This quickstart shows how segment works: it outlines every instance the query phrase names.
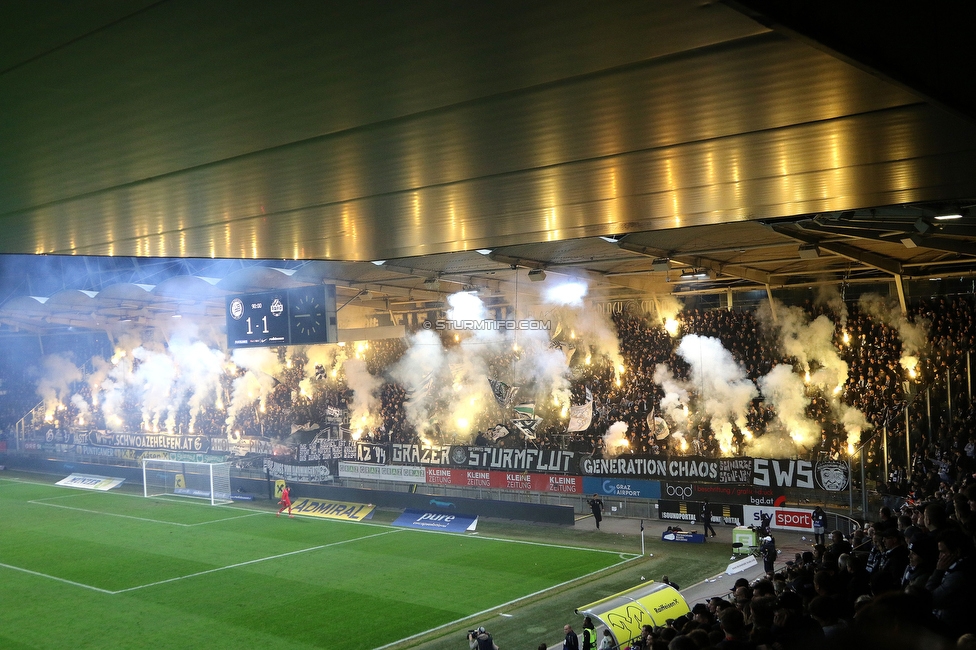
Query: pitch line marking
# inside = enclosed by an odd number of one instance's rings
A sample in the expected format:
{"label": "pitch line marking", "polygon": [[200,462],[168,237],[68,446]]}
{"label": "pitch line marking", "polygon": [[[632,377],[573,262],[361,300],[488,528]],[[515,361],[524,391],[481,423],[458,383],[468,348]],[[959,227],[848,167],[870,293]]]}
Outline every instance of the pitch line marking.
{"label": "pitch line marking", "polygon": [[598,574],[643,557],[638,555],[633,557],[589,573],[537,591],[532,593],[489,608],[484,610],[418,633],[398,640],[377,648],[374,650],[383,650],[427,635],[458,624],[470,619],[480,618],[490,613],[516,604],[520,602]]}
{"label": "pitch line marking", "polygon": [[154,519],[88,509],[58,504],[48,503],[46,501],[57,499],[69,498],[86,494],[86,493],[75,494],[41,498],[29,501],[28,503],[77,511],[108,516],[120,517],[142,521],[185,527],[191,527],[207,525],[238,519],[256,516],[267,513],[261,512],[249,512],[245,514],[205,521],[191,524]]}
{"label": "pitch line marking", "polygon": [[258,563],[313,551],[348,543],[399,532],[399,530],[391,530],[371,535],[316,546],[271,556],[256,559],[185,575],[111,592],[106,592],[113,595],[132,591],[200,576],[208,574]]}
{"label": "pitch line marking", "polygon": [[56,581],[111,595],[118,592],[115,592],[73,581],[58,577],[11,565],[0,563],[0,566],[5,568]]}
{"label": "pitch line marking", "polygon": [[112,513],[58,504],[48,503],[37,500],[27,502],[32,504],[65,509],[107,516],[117,517],[154,523],[185,527],[189,527],[197,524],[190,524],[160,520],[116,513]]}

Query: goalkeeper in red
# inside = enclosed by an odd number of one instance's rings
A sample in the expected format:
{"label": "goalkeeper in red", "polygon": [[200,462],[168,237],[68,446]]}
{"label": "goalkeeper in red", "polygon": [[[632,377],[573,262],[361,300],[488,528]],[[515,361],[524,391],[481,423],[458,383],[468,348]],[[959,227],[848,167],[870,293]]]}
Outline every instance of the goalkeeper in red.
{"label": "goalkeeper in red", "polygon": [[290,497],[290,491],[287,485],[285,485],[282,490],[280,499],[278,503],[281,507],[280,507],[276,516],[280,516],[281,512],[287,508],[289,517],[293,519],[292,508],[292,503]]}

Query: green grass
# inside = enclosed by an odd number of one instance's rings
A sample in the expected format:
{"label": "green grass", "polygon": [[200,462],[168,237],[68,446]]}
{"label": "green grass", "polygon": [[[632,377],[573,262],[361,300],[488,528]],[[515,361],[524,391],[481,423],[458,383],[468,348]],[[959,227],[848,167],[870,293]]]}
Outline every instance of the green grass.
{"label": "green grass", "polygon": [[647,556],[641,558],[639,536],[595,531],[590,525],[571,528],[482,519],[477,534],[451,535],[389,527],[397,513],[379,511],[371,523],[275,518],[269,504],[213,507],[191,499],[145,499],[127,490],[97,493],[51,486],[55,479],[6,472],[0,480],[0,564],[0,604],[0,648],[306,648],[454,650],[465,648],[464,631],[485,624],[502,648],[531,648],[560,641],[564,622],[580,626],[574,608],[666,574],[684,587],[722,571],[729,559],[725,545],[678,545],[647,539]]}
{"label": "green grass", "polygon": [[471,626],[465,619],[523,598],[528,607],[583,577],[610,573],[634,558],[617,550],[552,543],[544,528],[537,539],[507,540],[485,535],[450,535],[396,528],[383,524],[276,518],[266,509],[228,506],[213,507],[188,499],[147,499],[119,492],[97,493],[0,479],[0,618],[0,647],[225,648],[375,648],[398,642],[404,647],[421,641],[400,641],[445,626],[444,633]]}

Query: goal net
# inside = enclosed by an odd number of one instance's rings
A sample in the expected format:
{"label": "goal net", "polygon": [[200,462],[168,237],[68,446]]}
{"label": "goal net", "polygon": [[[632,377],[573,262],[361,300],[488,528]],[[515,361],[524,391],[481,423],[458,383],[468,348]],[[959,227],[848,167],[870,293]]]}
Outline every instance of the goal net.
{"label": "goal net", "polygon": [[209,500],[212,505],[223,504],[232,502],[230,484],[230,463],[212,463],[190,462],[156,459],[142,459],[144,493],[144,497],[171,495],[205,499]]}

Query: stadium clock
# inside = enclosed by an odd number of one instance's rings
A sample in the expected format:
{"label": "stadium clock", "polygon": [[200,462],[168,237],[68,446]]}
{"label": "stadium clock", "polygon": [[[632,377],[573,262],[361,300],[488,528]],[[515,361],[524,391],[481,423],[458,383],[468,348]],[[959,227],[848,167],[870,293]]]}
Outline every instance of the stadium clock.
{"label": "stadium clock", "polygon": [[[330,322],[325,287],[320,286],[294,289],[289,292],[290,302],[290,331],[292,344],[307,344],[331,342],[335,342],[335,337],[329,338],[328,333]],[[335,322],[335,303],[333,297],[331,315],[333,327]]]}

